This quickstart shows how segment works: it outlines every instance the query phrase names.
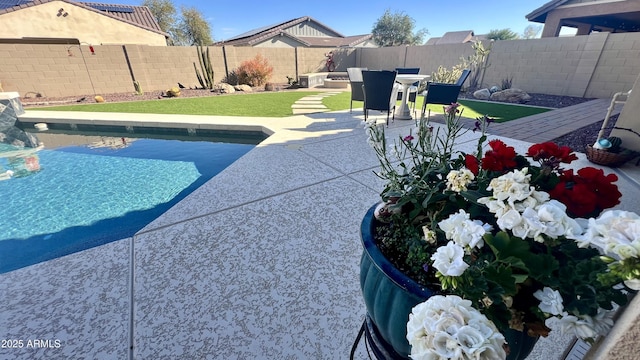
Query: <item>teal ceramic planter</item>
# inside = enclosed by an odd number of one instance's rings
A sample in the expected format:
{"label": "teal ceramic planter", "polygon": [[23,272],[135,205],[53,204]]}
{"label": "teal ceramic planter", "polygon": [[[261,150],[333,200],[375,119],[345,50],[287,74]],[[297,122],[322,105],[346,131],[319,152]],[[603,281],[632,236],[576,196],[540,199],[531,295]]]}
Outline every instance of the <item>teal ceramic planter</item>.
{"label": "teal ceramic planter", "polygon": [[361,260],[360,281],[362,291],[368,314],[375,326],[374,331],[402,358],[408,358],[411,349],[406,337],[406,326],[409,314],[414,306],[424,301],[436,293],[423,287],[403,274],[388,261],[380,251],[374,242],[373,233],[375,221],[374,214],[375,206],[373,206],[364,217],[361,227],[361,238],[364,249]]}
{"label": "teal ceramic planter", "polygon": [[[414,306],[437,294],[436,290],[425,288],[406,276],[387,260],[375,244],[373,235],[375,223],[374,213],[375,205],[368,210],[361,224],[361,237],[364,250],[361,258],[360,271],[360,283],[367,311],[367,334],[369,339],[373,341],[372,347],[374,353],[378,359],[408,359],[411,349],[406,337],[406,325],[411,311]],[[513,330],[504,334],[511,350],[508,360],[524,359],[531,351],[538,339],[530,337],[524,333]]]}

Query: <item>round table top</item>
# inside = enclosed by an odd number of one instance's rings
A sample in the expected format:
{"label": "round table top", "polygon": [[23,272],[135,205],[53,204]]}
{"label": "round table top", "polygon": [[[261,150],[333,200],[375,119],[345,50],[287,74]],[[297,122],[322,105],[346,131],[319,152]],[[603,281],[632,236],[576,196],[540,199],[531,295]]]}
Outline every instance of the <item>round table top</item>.
{"label": "round table top", "polygon": [[404,84],[409,84],[429,78],[430,78],[430,75],[412,74],[400,74],[396,75],[396,81],[397,81]]}

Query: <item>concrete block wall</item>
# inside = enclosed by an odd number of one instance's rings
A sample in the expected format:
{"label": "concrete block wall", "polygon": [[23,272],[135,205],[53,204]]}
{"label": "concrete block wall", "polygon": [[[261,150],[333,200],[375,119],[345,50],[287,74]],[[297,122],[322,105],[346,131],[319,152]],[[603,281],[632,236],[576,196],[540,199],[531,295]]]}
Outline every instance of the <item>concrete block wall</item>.
{"label": "concrete block wall", "polygon": [[500,86],[503,80],[512,79],[512,87],[520,88],[528,92],[563,95],[582,96],[583,88],[576,92],[566,84],[572,79],[584,48],[585,39],[576,38],[549,38],[529,40],[497,41],[493,43],[485,72],[482,87]]}
{"label": "concrete block wall", "polygon": [[[0,44],[0,79],[6,91],[17,91],[23,96],[34,96],[38,94],[45,96],[67,96],[87,94],[93,94],[92,82],[96,92],[117,92],[126,91],[124,80],[130,79],[121,51],[117,51],[118,46],[101,46],[101,55],[91,55],[88,46],[82,46],[82,54],[77,45],[36,45]],[[69,57],[69,51],[74,55]]]}
{"label": "concrete block wall", "polygon": [[628,91],[633,85],[636,78],[640,72],[640,33],[620,33],[618,34],[605,34],[607,37],[598,61],[598,65],[594,70],[592,78],[589,84],[587,93],[592,97],[610,97],[612,93]]}
{"label": "concrete block wall", "polygon": [[[96,55],[90,55],[87,46],[82,46],[86,68],[76,45],[70,47],[74,56],[68,57],[66,45],[0,44],[0,81],[6,91],[18,91],[23,97],[36,92],[49,97],[93,94],[87,68],[97,93],[134,92],[133,81],[129,66],[145,92],[165,90],[179,82],[189,87],[199,86],[192,63],[198,61],[196,47],[177,47],[134,45],[115,45],[95,46]],[[482,85],[488,87],[501,84],[502,80],[512,78],[513,86],[532,93],[608,98],[617,92],[629,90],[640,71],[640,33],[599,33],[584,36],[504,41],[493,42],[488,62],[490,66],[484,72]],[[264,55],[275,69],[270,82],[287,83],[287,78],[325,70],[325,53],[333,50],[337,71],[345,72],[348,67],[366,67],[372,69],[393,69],[397,67],[421,67],[421,74],[432,74],[441,65],[449,68],[459,63],[461,58],[474,54],[471,44],[458,44],[390,47],[384,48],[292,48],[210,47],[216,82],[221,81],[244,61],[251,59],[258,53]]]}
{"label": "concrete block wall", "polygon": [[[176,86],[180,83],[187,87],[200,87],[193,65],[194,61],[200,70],[196,47],[159,47],[139,45],[126,45],[119,51],[124,54],[125,50],[129,59],[135,79],[140,83],[143,91],[163,91]],[[214,68],[214,78],[218,81],[224,74],[224,68],[220,59],[222,59],[221,52],[218,48],[210,48],[210,55]],[[133,80],[129,75],[127,91],[134,91]]]}

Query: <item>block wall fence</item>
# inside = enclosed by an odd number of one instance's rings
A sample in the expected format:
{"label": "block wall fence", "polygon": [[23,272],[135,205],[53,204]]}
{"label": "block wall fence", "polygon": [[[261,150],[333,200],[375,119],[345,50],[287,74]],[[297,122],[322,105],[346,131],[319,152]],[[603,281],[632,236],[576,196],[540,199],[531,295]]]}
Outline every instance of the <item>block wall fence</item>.
{"label": "block wall fence", "polygon": [[[0,82],[4,91],[17,91],[23,97],[39,94],[48,97],[134,92],[133,81],[138,81],[145,92],[166,90],[179,82],[188,87],[198,86],[193,63],[198,64],[196,47],[174,47],[135,45],[114,45],[94,46],[95,55],[91,54],[88,46],[66,45],[0,44]],[[481,77],[483,86],[501,85],[502,80],[511,78],[513,86],[529,92],[595,98],[608,98],[617,92],[630,90],[640,71],[640,33],[601,33],[584,36],[487,42],[485,46],[492,46],[487,67]],[[287,76],[296,79],[302,74],[324,71],[325,53],[334,50],[337,71],[346,71],[347,67],[366,67],[370,69],[393,69],[397,67],[420,67],[423,74],[431,74],[440,66],[450,67],[460,62],[460,58],[473,55],[470,43],[444,45],[405,46],[385,48],[290,48],[210,47],[216,82],[222,81],[244,61],[252,58],[260,52],[275,69],[270,82],[287,83]]]}

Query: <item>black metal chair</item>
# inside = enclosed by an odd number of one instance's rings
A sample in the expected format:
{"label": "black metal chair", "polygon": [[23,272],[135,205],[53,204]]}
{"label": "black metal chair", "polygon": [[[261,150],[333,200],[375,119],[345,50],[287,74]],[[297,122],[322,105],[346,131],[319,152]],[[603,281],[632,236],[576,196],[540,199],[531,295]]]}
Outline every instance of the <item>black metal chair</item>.
{"label": "black metal chair", "polygon": [[350,114],[352,110],[353,101],[364,101],[363,85],[362,76],[362,71],[368,68],[347,68],[351,91]]}
{"label": "black metal chair", "polygon": [[460,93],[462,86],[470,74],[470,70],[466,69],[465,68],[455,84],[437,83],[431,82],[427,83],[427,88],[424,96],[425,98],[422,107],[422,113],[421,117],[424,118],[426,113],[427,104],[436,104],[449,105],[456,102]]}
{"label": "black metal chair", "polygon": [[[395,83],[396,71],[378,70],[374,71],[370,70],[362,71],[363,81],[364,103],[364,109],[365,121],[367,121],[368,115],[368,110],[386,111],[387,115],[386,124],[389,125],[389,116],[395,108],[396,104],[397,92],[399,89],[399,85]],[[393,113],[392,120],[395,118]]]}

